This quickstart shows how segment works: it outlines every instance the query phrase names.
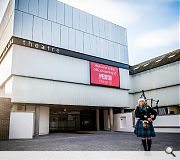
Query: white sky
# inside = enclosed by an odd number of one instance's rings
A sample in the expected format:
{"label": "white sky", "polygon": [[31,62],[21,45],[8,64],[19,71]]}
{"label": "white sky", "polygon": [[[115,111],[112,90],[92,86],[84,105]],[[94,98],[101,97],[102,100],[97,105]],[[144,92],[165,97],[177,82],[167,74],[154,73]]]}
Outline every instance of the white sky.
{"label": "white sky", "polygon": [[[124,27],[127,28],[129,57],[130,65],[133,65],[152,58],[166,53],[175,49],[179,48],[179,15],[180,17],[179,8],[180,0],[58,0],[92,14]],[[0,0],[0,20],[1,20],[3,12],[8,0]]]}

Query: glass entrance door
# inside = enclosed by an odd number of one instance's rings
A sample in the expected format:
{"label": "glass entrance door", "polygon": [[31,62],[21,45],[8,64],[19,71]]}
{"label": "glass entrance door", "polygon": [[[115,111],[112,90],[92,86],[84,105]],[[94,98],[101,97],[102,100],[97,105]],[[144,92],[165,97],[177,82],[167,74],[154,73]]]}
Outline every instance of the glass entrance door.
{"label": "glass entrance door", "polygon": [[80,112],[70,111],[66,112],[62,111],[52,111],[54,110],[50,111],[50,132],[67,131],[73,131],[80,130]]}

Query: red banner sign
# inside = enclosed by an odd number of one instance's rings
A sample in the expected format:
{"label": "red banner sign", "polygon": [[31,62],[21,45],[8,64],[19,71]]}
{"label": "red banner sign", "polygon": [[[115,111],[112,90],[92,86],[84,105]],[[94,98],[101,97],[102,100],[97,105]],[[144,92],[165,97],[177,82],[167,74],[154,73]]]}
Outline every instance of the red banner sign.
{"label": "red banner sign", "polygon": [[90,62],[91,82],[91,84],[96,84],[103,85],[107,86],[120,87],[120,84],[119,71],[118,67],[114,67],[106,65],[93,62]]}

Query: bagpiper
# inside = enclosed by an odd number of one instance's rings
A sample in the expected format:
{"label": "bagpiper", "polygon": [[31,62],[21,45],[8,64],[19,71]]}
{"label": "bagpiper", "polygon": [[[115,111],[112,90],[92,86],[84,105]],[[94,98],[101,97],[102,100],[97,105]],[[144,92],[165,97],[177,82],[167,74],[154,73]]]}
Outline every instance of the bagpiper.
{"label": "bagpiper", "polygon": [[134,132],[137,136],[137,137],[141,137],[143,148],[144,146],[144,151],[150,151],[151,149],[152,140],[151,137],[155,137],[156,136],[153,125],[153,121],[156,119],[157,113],[156,111],[146,104],[146,102],[144,98],[142,96],[138,101],[138,103],[136,107],[135,108],[135,117],[139,120],[137,120]]}

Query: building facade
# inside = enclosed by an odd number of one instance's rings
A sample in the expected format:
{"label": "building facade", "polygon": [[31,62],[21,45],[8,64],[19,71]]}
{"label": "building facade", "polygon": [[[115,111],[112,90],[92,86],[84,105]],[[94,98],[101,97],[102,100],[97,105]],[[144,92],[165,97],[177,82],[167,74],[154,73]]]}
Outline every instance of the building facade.
{"label": "building facade", "polygon": [[[11,107],[8,112],[33,112],[33,134],[38,135],[48,134],[50,132],[80,130],[119,130],[118,127],[127,128],[119,124],[119,114],[133,109],[142,89],[147,91],[147,96],[159,98],[161,106],[179,105],[179,94],[180,90],[179,69],[180,68],[179,59],[175,61],[154,69],[149,68],[148,71],[136,72],[129,66],[128,53],[127,33],[126,29],[122,27],[65,4],[56,0],[10,0],[0,26],[0,95],[1,99],[9,99],[11,103]],[[173,74],[167,78],[158,79],[158,75],[163,74],[165,72]],[[154,77],[154,83],[144,84],[148,79]],[[170,99],[168,99],[173,93],[175,95]],[[177,75],[172,70],[177,71]],[[179,107],[176,112],[179,113]],[[179,49],[177,54],[179,57]]]}

